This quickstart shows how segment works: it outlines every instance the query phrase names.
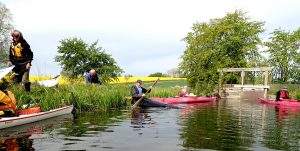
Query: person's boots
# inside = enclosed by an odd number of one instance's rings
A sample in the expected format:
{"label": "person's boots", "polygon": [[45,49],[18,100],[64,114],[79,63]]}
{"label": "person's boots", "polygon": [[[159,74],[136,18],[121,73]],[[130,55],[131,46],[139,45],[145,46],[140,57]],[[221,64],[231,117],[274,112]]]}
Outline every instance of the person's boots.
{"label": "person's boots", "polygon": [[31,82],[26,82],[25,84],[24,82],[25,90],[28,92],[30,92],[30,88]]}

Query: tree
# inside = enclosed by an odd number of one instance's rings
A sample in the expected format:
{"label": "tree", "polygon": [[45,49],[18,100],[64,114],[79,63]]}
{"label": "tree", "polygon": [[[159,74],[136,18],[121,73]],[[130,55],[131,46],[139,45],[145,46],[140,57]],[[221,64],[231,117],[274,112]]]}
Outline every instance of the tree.
{"label": "tree", "polygon": [[[188,33],[184,40],[187,44],[187,48],[184,52],[179,68],[180,72],[186,77],[189,85],[198,92],[209,93],[213,91],[215,86],[218,82],[219,76],[216,69],[223,68],[236,68],[252,66],[257,66],[251,63],[259,61],[260,55],[258,51],[258,45],[262,43],[258,35],[265,31],[262,27],[265,22],[257,21],[251,21],[249,17],[246,17],[244,12],[240,10],[237,10],[232,13],[227,13],[226,17],[220,18],[212,19],[207,23],[205,22],[193,24],[192,28],[193,32]],[[232,80],[231,75],[230,78]]]}
{"label": "tree", "polygon": [[271,34],[273,35],[268,39],[271,41],[265,42],[265,45],[269,48],[265,51],[269,54],[269,62],[272,67],[273,67],[272,74],[274,80],[279,82],[280,83],[285,83],[289,80],[295,80],[293,81],[299,80],[300,76],[299,77],[300,69],[299,71],[300,63],[300,54],[299,50],[300,44],[300,28],[299,28],[295,31],[291,32],[285,31],[281,29],[275,29]]}
{"label": "tree", "polygon": [[6,62],[6,61],[8,57],[9,48],[11,39],[10,40],[10,35],[14,27],[13,26],[11,22],[12,22],[12,16],[8,8],[4,7],[6,6],[0,2],[0,62]]}
{"label": "tree", "polygon": [[92,68],[96,70],[99,75],[102,82],[108,82],[114,79],[116,80],[119,75],[124,71],[117,66],[116,62],[110,55],[106,54],[102,47],[97,47],[98,41],[94,42],[90,45],[86,43],[81,39],[73,38],[68,39],[61,40],[58,48],[58,53],[60,54],[55,57],[55,61],[61,63],[64,73],[71,78],[73,78],[84,75],[88,71]]}
{"label": "tree", "polygon": [[156,72],[156,73],[151,74],[147,77],[166,77],[169,76],[160,72]]}

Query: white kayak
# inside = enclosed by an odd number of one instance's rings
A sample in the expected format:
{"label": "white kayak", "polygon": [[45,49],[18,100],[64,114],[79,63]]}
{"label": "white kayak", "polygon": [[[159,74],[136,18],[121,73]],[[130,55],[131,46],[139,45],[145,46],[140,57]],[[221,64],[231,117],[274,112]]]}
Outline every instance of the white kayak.
{"label": "white kayak", "polygon": [[31,123],[58,116],[71,113],[73,109],[73,105],[69,105],[71,106],[67,106],[55,109],[49,111],[34,113],[29,114],[25,114],[13,117],[1,117],[0,120],[0,129],[2,129],[16,126],[26,124]]}
{"label": "white kayak", "polygon": [[0,79],[1,79],[5,76],[10,72],[12,71],[12,69],[16,66],[12,66],[8,67],[0,69]]}
{"label": "white kayak", "polygon": [[37,84],[39,84],[46,87],[52,87],[58,84],[60,77],[60,75],[57,76],[51,79],[47,80],[36,81],[39,83]]}

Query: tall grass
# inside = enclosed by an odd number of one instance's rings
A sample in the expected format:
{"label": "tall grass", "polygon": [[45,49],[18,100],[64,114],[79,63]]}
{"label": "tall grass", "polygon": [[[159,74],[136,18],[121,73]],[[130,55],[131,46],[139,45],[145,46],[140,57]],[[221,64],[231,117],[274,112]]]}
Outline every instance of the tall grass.
{"label": "tall grass", "polygon": [[70,95],[73,93],[79,109],[81,111],[106,110],[113,108],[119,107],[124,104],[124,96],[128,95],[129,91],[128,85],[100,85],[102,86],[96,85],[88,85],[88,86],[81,84],[60,85],[56,87],[49,88],[37,85],[38,84],[32,84],[31,91],[30,93],[24,91],[22,85],[16,85],[9,88],[15,95],[17,101],[17,105],[19,109],[25,104],[38,103],[44,111],[60,107],[64,105],[72,104],[73,97]]}
{"label": "tall grass", "polygon": [[[12,85],[7,89],[14,93],[17,100],[17,108],[20,109],[25,104],[39,104],[42,110],[45,111],[63,106],[72,104],[72,100],[75,99],[77,103],[78,111],[93,111],[97,110],[106,111],[112,108],[118,108],[129,104],[128,101],[126,102],[125,96],[130,96],[131,86],[136,83],[124,84],[126,83],[120,84],[94,85],[76,84],[59,85],[51,88],[41,86],[36,83],[32,83],[31,92],[25,92],[24,86],[20,85]],[[185,81],[160,81],[153,89],[151,93],[146,97],[174,97],[179,91],[182,86],[186,84]],[[146,82],[142,87],[148,88],[153,82]],[[70,94],[73,93],[74,97]]]}

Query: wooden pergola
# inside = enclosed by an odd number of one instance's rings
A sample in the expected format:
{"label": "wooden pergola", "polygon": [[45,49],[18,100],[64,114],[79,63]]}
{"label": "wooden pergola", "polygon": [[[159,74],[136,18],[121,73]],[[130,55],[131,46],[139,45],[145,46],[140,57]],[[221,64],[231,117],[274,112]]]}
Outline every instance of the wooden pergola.
{"label": "wooden pergola", "polygon": [[[241,83],[240,85],[236,85],[233,87],[240,87],[241,89],[246,88],[257,88],[264,89],[264,97],[267,98],[267,92],[269,88],[268,83],[268,78],[269,72],[273,69],[270,67],[262,67],[258,68],[226,68],[218,69],[218,72],[220,72],[219,77],[219,89],[218,87],[219,94],[221,93],[223,86],[223,73],[226,72],[241,72]],[[247,72],[263,72],[264,78],[264,80],[263,85],[245,85],[244,83],[245,73]]]}

